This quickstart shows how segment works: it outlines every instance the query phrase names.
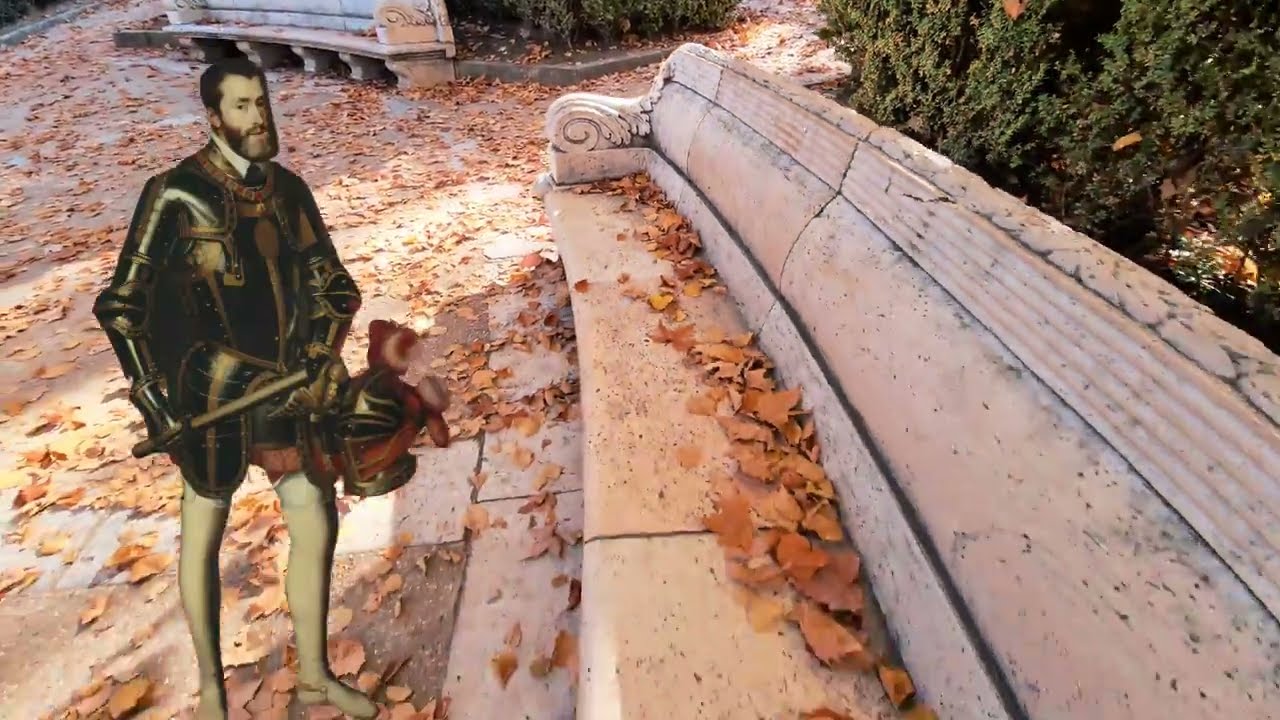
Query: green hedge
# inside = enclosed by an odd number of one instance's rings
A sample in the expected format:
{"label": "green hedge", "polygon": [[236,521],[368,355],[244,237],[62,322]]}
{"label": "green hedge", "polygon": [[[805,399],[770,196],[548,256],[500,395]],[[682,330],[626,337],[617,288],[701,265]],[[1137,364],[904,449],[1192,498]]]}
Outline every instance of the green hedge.
{"label": "green hedge", "polygon": [[[829,22],[822,34],[856,70],[851,104],[878,122],[898,128],[1071,225],[1161,273],[1228,318],[1280,350],[1280,213],[1274,200],[1280,186],[1280,3],[1236,0],[1031,0],[1014,20],[998,0],[820,0]],[[1237,280],[1239,262],[1223,263],[1225,254],[1257,263],[1257,283]]]}
{"label": "green hedge", "polygon": [[629,32],[648,35],[684,30],[721,28],[727,23],[739,0],[449,0],[450,15],[462,18],[477,18],[524,21],[566,39],[588,34],[600,37],[615,38]]}

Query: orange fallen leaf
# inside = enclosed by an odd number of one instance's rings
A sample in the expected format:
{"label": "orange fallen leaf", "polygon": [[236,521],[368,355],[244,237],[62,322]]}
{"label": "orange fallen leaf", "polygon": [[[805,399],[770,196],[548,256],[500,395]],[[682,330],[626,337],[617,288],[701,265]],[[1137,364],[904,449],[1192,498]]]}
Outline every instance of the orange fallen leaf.
{"label": "orange fallen leaf", "polygon": [[35,372],[35,377],[39,379],[55,379],[66,374],[75,368],[75,363],[70,362],[66,362],[47,367],[41,367]]}
{"label": "orange fallen leaf", "polygon": [[703,416],[713,416],[716,412],[718,401],[709,394],[703,393],[689,399],[686,404],[686,408],[691,414]]}
{"label": "orange fallen leaf", "polygon": [[541,467],[533,485],[534,492],[540,492],[551,483],[560,478],[563,472],[563,467],[554,463],[546,463]]}
{"label": "orange fallen leaf", "polygon": [[379,588],[379,592],[386,594],[394,593],[402,589],[404,585],[404,581],[403,576],[398,573],[392,573],[384,578]]}
{"label": "orange fallen leaf", "polygon": [[516,444],[512,448],[510,452],[513,461],[517,468],[524,470],[530,467],[534,460],[534,453],[530,450],[520,445]]}
{"label": "orange fallen leaf", "polygon": [[1027,0],[1003,0],[1003,8],[1010,19],[1015,20],[1022,14],[1026,6]]}
{"label": "orange fallen leaf", "polygon": [[1138,143],[1143,139],[1141,132],[1132,132],[1117,139],[1112,146],[1112,151],[1119,151],[1125,148]]}
{"label": "orange fallen leaf", "polygon": [[358,673],[365,662],[366,658],[365,649],[359,641],[348,638],[337,638],[336,647],[330,649],[330,655],[333,659],[331,669],[336,677],[342,677]]}
{"label": "orange fallen leaf", "polygon": [[346,629],[354,617],[354,610],[346,606],[339,606],[331,610],[329,624],[329,632],[334,635],[339,633]]}
{"label": "orange fallen leaf", "polygon": [[577,677],[579,666],[578,646],[577,639],[574,635],[562,629],[556,636],[551,659],[554,666],[567,670],[572,677]]}
{"label": "orange fallen leaf", "polygon": [[657,311],[664,311],[674,300],[674,296],[669,294],[659,293],[648,296],[647,301],[652,308]]}
{"label": "orange fallen leaf", "polygon": [[859,585],[860,558],[853,550],[841,549],[827,553],[827,563],[816,571],[809,579],[801,580],[793,577],[792,581],[798,590],[812,600],[821,604],[831,611],[847,611],[858,612],[863,609],[865,602],[863,590]]}
{"label": "orange fallen leaf", "polygon": [[129,568],[130,581],[136,584],[165,570],[172,564],[173,556],[169,553],[154,553],[143,557],[135,561]]}
{"label": "orange fallen leaf", "polygon": [[686,469],[691,469],[702,463],[702,449],[696,445],[685,445],[680,447],[676,451],[676,457],[680,466]]}
{"label": "orange fallen leaf", "polygon": [[503,650],[494,656],[491,660],[491,665],[502,687],[506,688],[510,679],[518,667],[518,660],[514,652],[510,650]]}
{"label": "orange fallen leaf", "polygon": [[582,279],[574,283],[573,288],[576,291],[580,293],[584,293],[588,291],[590,284],[587,279]]}
{"label": "orange fallen leaf", "polygon": [[57,554],[64,551],[70,543],[71,539],[69,535],[65,533],[59,533],[46,537],[41,541],[37,551],[37,556],[48,556]]}
{"label": "orange fallen leaf", "polygon": [[828,563],[828,556],[822,549],[813,547],[808,539],[796,533],[785,533],[780,537],[775,550],[776,557],[779,564],[790,576],[800,581],[809,580],[817,570]]}
{"label": "orange fallen leaf", "polygon": [[852,716],[833,710],[827,707],[822,707],[815,710],[805,712],[801,715],[800,720],[854,720]]}
{"label": "orange fallen leaf", "polygon": [[749,391],[748,395],[753,406],[755,416],[779,429],[783,429],[790,417],[791,410],[800,402],[801,392],[799,387],[788,390],[771,392]]}
{"label": "orange fallen leaf", "polygon": [[127,714],[140,708],[151,689],[151,682],[148,678],[140,676],[128,681],[114,690],[107,704],[108,712],[113,720],[123,717]]}
{"label": "orange fallen leaf", "polygon": [[80,614],[80,623],[82,627],[90,624],[97,620],[106,610],[109,599],[109,593],[101,593],[90,598],[89,604]]}
{"label": "orange fallen leaf", "polygon": [[802,526],[815,533],[820,539],[831,542],[837,542],[843,540],[844,536],[843,528],[839,521],[835,508],[831,504],[824,502],[815,506],[804,516]]}
{"label": "orange fallen leaf", "polygon": [[463,521],[463,525],[474,533],[478,534],[489,527],[491,522],[488,511],[482,505],[474,504],[468,507],[464,514]]}
{"label": "orange fallen leaf", "polygon": [[825,664],[830,665],[847,660],[851,660],[869,669],[871,663],[871,659],[865,648],[849,630],[812,603],[804,602],[798,606],[796,616],[803,636],[810,649],[819,660]]}
{"label": "orange fallen leaf", "polygon": [[410,688],[402,686],[388,686],[385,691],[386,696],[391,702],[398,703],[404,702],[413,694]]}
{"label": "orange fallen leaf", "polygon": [[737,493],[720,499],[716,503],[718,512],[704,518],[704,525],[716,535],[721,546],[748,550],[751,546],[754,529],[748,499]]}
{"label": "orange fallen leaf", "polygon": [[881,684],[892,704],[898,709],[902,709],[904,705],[915,697],[915,689],[909,674],[902,668],[884,665],[878,667],[878,674]]}

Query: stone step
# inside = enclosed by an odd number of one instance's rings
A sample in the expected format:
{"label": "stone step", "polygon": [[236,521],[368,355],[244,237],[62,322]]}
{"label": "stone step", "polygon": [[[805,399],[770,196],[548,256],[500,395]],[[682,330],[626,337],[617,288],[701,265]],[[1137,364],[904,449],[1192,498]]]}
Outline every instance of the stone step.
{"label": "stone step", "polygon": [[[659,318],[646,302],[623,295],[618,276],[627,274],[631,285],[654,292],[671,265],[650,255],[631,234],[651,221],[616,197],[554,188],[544,199],[570,287],[577,336],[585,442],[582,468],[584,512],[583,586],[580,646],[581,674],[577,710],[579,720],[619,720],[623,718],[794,718],[826,706],[859,718],[887,718],[897,716],[872,674],[825,669],[809,652],[799,632],[793,625],[757,633],[735,594],[716,536],[706,530],[701,519],[711,512],[712,481],[727,461],[729,442],[714,418],[688,413],[685,403],[705,388],[697,369],[685,366],[680,352],[648,338]],[[680,298],[689,320],[702,330],[717,327],[732,335],[746,327],[729,297],[709,292],[697,298]],[[677,459],[695,446],[704,460],[696,464]]]}
{"label": "stone step", "polygon": [[[307,73],[325,72],[341,63],[348,68],[353,79],[370,81],[393,73],[402,87],[427,87],[454,81],[453,44],[435,42],[384,44],[377,39],[339,30],[264,25],[244,26],[193,23],[170,25],[160,30],[150,31],[144,42],[150,45],[181,41],[196,50],[204,61],[210,62],[241,52],[263,68],[277,67],[300,58]],[[134,41],[134,37],[117,35],[117,43]]]}

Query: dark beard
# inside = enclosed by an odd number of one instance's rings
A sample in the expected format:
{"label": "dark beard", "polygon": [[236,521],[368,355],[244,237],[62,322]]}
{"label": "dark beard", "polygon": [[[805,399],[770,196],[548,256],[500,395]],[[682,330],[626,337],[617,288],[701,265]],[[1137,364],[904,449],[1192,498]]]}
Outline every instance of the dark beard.
{"label": "dark beard", "polygon": [[[221,129],[224,137],[233,150],[242,157],[253,162],[258,162],[270,159],[277,154],[278,149],[274,141],[274,136],[269,127],[260,135],[248,135],[237,130],[224,123]],[[264,150],[257,152],[250,151],[249,140],[258,138],[264,139],[267,144]]]}

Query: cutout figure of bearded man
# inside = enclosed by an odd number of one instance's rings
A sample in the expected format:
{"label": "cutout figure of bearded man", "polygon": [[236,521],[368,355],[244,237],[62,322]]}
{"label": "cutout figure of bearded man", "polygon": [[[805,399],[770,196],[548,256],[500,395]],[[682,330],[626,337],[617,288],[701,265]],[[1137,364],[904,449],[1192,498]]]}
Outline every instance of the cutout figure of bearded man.
{"label": "cutout figure of bearded man", "polygon": [[[367,696],[335,679],[327,660],[327,615],[337,526],[335,472],[316,463],[319,419],[335,404],[349,377],[338,352],[360,302],[360,293],[339,259],[309,188],[298,176],[273,161],[279,147],[263,71],[248,59],[236,58],[210,66],[200,78],[200,94],[212,131],[208,145],[145,183],[111,282],[93,307],[131,384],[130,398],[145,420],[150,443],[178,464],[183,478],[179,586],[199,668],[198,720],[222,720],[228,716],[220,650],[220,585],[218,556],[232,497],[252,463],[265,469],[277,493],[291,540],[285,588],[295,632],[298,665],[297,696],[305,704],[327,703],[356,718],[374,718],[379,709]],[[270,400],[196,430],[191,420],[304,371],[306,380],[283,388]]]}

